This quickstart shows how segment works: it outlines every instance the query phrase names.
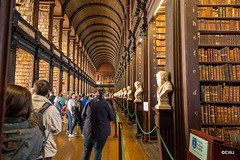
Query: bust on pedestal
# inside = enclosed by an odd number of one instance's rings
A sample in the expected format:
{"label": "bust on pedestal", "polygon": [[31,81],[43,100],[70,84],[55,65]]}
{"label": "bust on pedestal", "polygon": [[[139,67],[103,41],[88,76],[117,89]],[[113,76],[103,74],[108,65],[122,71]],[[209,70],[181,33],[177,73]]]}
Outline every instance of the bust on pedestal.
{"label": "bust on pedestal", "polygon": [[135,98],[134,102],[142,102],[142,96],[143,90],[140,82],[138,81],[137,81],[134,83],[136,90],[134,94]]}
{"label": "bust on pedestal", "polygon": [[132,86],[128,86],[127,89],[127,100],[132,100],[133,98],[131,87]]}
{"label": "bust on pedestal", "polygon": [[[132,89],[131,91],[131,86],[128,86],[127,89],[128,93],[127,91],[127,106],[130,113],[132,115],[134,112],[133,98]],[[132,123],[135,119],[133,115],[132,118],[129,114],[128,118],[129,122],[128,123],[132,124]]]}
{"label": "bust on pedestal", "polygon": [[127,89],[125,88],[123,88],[123,94],[122,98],[125,99],[127,99]]}
{"label": "bust on pedestal", "polygon": [[[137,81],[134,83],[136,90],[134,94],[135,100],[134,99],[135,105],[135,111],[137,115],[140,126],[143,126],[143,122],[144,118],[142,117],[144,117],[143,110],[143,104],[142,100],[143,90],[140,82],[138,81]],[[137,132],[136,136],[139,137],[143,136],[142,135],[142,132],[138,125],[137,126]]]}
{"label": "bust on pedestal", "polygon": [[158,86],[157,91],[157,97],[158,103],[159,104],[155,105],[155,109],[171,109],[171,106],[169,104],[169,100],[167,96],[167,93],[173,90],[172,88],[172,84],[168,81],[167,80],[167,73],[164,71],[159,71],[156,75],[157,82]]}

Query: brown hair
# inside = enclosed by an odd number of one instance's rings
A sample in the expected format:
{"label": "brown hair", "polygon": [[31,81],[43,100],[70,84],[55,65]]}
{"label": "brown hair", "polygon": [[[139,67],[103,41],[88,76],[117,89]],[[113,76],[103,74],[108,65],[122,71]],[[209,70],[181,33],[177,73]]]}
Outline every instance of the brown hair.
{"label": "brown hair", "polygon": [[34,90],[36,95],[46,96],[48,93],[50,89],[50,85],[48,81],[41,79],[36,81],[35,80],[34,86]]}
{"label": "brown hair", "polygon": [[27,119],[28,119],[32,111],[33,106],[32,105],[32,101],[31,94],[28,89],[17,85],[12,84],[8,84],[7,86],[6,103],[6,108],[5,117],[23,117]]}

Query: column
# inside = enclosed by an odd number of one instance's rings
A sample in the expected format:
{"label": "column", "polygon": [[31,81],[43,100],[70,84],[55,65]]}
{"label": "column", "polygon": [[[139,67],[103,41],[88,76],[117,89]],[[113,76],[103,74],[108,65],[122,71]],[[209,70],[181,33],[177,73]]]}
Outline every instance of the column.
{"label": "column", "polygon": [[51,43],[52,42],[52,38],[53,28],[53,23],[54,9],[55,4],[50,4],[50,8],[49,19],[49,26],[48,35],[48,39]]}
{"label": "column", "polygon": [[[0,22],[1,26],[0,35],[0,73],[1,77],[0,82],[0,94],[1,92],[0,99],[0,115],[1,113],[0,122],[0,136],[2,137],[3,130],[4,116],[4,111],[6,100],[5,96],[6,92],[7,79],[6,77],[7,73],[8,61],[11,41],[12,31],[12,11],[13,5],[15,1],[13,0],[10,0],[6,1],[0,1],[0,9],[1,17]],[[0,155],[2,151],[2,144],[0,147]]]}

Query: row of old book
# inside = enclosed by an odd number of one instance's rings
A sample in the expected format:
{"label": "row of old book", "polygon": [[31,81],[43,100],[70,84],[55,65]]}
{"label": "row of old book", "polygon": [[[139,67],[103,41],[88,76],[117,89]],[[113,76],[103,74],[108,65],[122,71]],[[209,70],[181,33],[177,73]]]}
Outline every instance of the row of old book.
{"label": "row of old book", "polygon": [[214,66],[210,65],[199,65],[200,79],[201,80],[219,80],[224,81],[226,80],[228,81],[235,80],[233,81],[240,80],[240,65],[224,64],[222,65],[218,65]]}
{"label": "row of old book", "polygon": [[211,7],[198,7],[198,17],[239,17],[240,15],[240,8],[228,7],[219,7],[215,8]]}
{"label": "row of old book", "polygon": [[239,48],[237,48],[229,49],[229,47],[225,47],[221,49],[209,48],[208,49],[200,48],[198,49],[199,61],[199,62],[204,61],[217,61],[222,62],[220,61],[240,62],[240,53]]}
{"label": "row of old book", "polygon": [[239,30],[240,28],[240,21],[238,20],[212,20],[198,19],[198,30],[220,30],[224,31],[235,30]]}
{"label": "row of old book", "polygon": [[216,123],[221,124],[239,124],[240,126],[240,106],[219,106],[213,105],[207,104],[209,105],[201,105],[201,123],[206,124],[212,124]]}
{"label": "row of old book", "polygon": [[200,32],[198,36],[200,46],[201,44],[208,45],[239,45],[240,43],[240,35],[216,35],[206,34],[202,34],[201,36]]}
{"label": "row of old book", "polygon": [[213,4],[211,5],[224,4],[240,4],[240,0],[198,0],[198,4],[201,5],[208,5],[211,4],[209,5]]}
{"label": "row of old book", "polygon": [[240,102],[240,86],[231,86],[225,85],[225,83],[222,84],[224,85],[209,85],[201,85],[201,101],[204,102]]}
{"label": "row of old book", "polygon": [[220,128],[212,127],[208,127],[206,128],[201,128],[201,131],[209,135],[214,136],[218,138],[223,140],[224,141],[224,145],[228,145],[227,146],[240,148],[239,141],[240,132],[240,128],[238,127],[224,127]]}

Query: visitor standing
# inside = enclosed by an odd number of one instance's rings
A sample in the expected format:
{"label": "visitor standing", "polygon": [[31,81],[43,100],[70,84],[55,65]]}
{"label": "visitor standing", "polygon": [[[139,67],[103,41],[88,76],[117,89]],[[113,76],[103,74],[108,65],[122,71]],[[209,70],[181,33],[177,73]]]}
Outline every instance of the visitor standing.
{"label": "visitor standing", "polygon": [[3,128],[2,151],[1,155],[2,159],[19,159],[36,160],[40,153],[42,146],[43,141],[38,139],[43,139],[43,135],[39,128],[37,124],[31,124],[27,119],[29,118],[32,111],[32,102],[31,93],[26,88],[12,84],[7,85],[6,102],[6,107],[4,124]]}
{"label": "visitor standing", "polygon": [[[81,114],[83,108],[83,104],[82,101],[79,100],[80,97],[81,99],[81,97],[80,95],[78,99],[76,99],[75,105],[76,104],[72,109],[74,117],[74,123],[70,132],[69,137],[75,137],[74,133],[73,131],[76,125],[79,124],[80,126],[82,125],[82,121]],[[81,132],[82,134],[82,129]]]}
{"label": "visitor standing", "polygon": [[54,91],[51,91],[50,94],[49,100],[50,100],[53,105],[54,103],[54,101],[56,97],[54,94]]}
{"label": "visitor standing", "polygon": [[72,93],[70,98],[72,98],[68,100],[67,107],[67,113],[68,119],[67,132],[65,133],[69,134],[72,128],[73,114],[72,107],[75,106],[75,93]]}
{"label": "visitor standing", "polygon": [[[45,153],[45,160],[53,159],[51,158],[54,157],[57,152],[57,149],[56,144],[53,139],[53,135],[59,134],[61,132],[62,124],[60,115],[58,110],[57,109],[51,102],[48,98],[50,91],[50,85],[48,81],[41,79],[42,80],[37,80],[34,84],[34,90],[35,92],[33,96],[32,97],[33,106],[34,110],[39,110],[42,106],[46,104],[47,103],[52,105],[48,107],[48,108],[43,114],[43,124],[46,130],[45,131],[45,135],[48,135],[47,142],[46,140],[46,145],[44,149]],[[37,158],[42,159],[42,155],[39,157]]]}
{"label": "visitor standing", "polygon": [[101,160],[102,151],[106,141],[109,135],[111,135],[110,121],[113,121],[115,117],[112,110],[110,105],[104,98],[105,90],[101,87],[98,91],[98,96],[87,103],[83,110],[82,114],[82,118],[85,120],[84,130],[83,128],[84,142],[84,152],[82,158],[82,160],[89,160],[90,158],[91,152],[93,147],[94,147],[94,151],[93,160]]}
{"label": "visitor standing", "polygon": [[57,97],[59,96],[55,97],[54,101],[54,105],[57,109],[59,112],[61,116],[61,119],[63,119],[62,116],[62,111],[61,113],[62,107],[62,105],[60,103],[61,97]]}

